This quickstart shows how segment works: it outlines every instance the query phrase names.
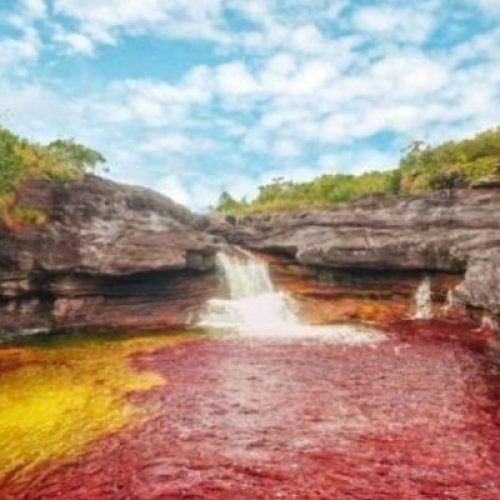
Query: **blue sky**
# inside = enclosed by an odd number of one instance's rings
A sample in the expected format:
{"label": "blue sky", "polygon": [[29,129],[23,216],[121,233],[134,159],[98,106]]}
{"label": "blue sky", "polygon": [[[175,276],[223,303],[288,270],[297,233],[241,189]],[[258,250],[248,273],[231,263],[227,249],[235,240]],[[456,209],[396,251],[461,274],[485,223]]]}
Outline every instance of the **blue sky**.
{"label": "blue sky", "polygon": [[433,143],[465,136],[500,123],[500,0],[409,0],[405,1],[307,0],[0,0],[0,123],[41,142],[58,137],[72,137],[101,151],[109,160],[112,179],[149,186],[197,210],[204,210],[225,189],[238,196],[254,196],[258,185],[278,176],[300,181],[326,173],[386,169],[395,165],[402,149],[416,138]]}

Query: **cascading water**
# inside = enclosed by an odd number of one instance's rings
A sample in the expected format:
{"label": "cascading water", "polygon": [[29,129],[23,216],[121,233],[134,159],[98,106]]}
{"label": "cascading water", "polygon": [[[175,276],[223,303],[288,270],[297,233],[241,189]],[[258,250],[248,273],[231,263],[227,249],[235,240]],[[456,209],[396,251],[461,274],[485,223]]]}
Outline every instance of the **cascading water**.
{"label": "cascading water", "polygon": [[446,314],[453,312],[455,309],[461,306],[461,302],[460,301],[456,295],[453,290],[448,290],[447,292],[445,304],[442,307],[443,312]]}
{"label": "cascading water", "polygon": [[485,314],[482,318],[481,323],[479,330],[484,330],[492,332],[498,332],[500,329],[500,327],[497,321],[490,316],[489,314]]}
{"label": "cascading water", "polygon": [[275,289],[267,265],[252,254],[241,249],[235,249],[232,254],[220,252],[217,257],[217,264],[225,280],[227,291],[225,297],[210,299],[198,326],[206,328],[234,332],[241,336],[285,337],[306,337],[327,336],[341,341],[352,342],[374,341],[383,338],[379,333],[367,328],[349,325],[321,326],[308,325],[301,322],[295,309],[293,300],[285,292]]}
{"label": "cascading water", "polygon": [[432,306],[432,296],[431,281],[429,277],[425,277],[420,284],[416,292],[414,297],[415,305],[415,312],[413,318],[416,319],[432,319],[433,315]]}
{"label": "cascading water", "polygon": [[267,268],[264,263],[247,253],[240,250],[240,256],[231,256],[225,253],[219,253],[217,257],[217,263],[223,274],[229,293],[229,298],[216,298],[209,301],[207,311],[201,323],[205,326],[234,329],[240,332],[254,331],[261,328],[275,331],[297,326],[298,322],[292,307],[290,299],[283,293],[275,290]]}

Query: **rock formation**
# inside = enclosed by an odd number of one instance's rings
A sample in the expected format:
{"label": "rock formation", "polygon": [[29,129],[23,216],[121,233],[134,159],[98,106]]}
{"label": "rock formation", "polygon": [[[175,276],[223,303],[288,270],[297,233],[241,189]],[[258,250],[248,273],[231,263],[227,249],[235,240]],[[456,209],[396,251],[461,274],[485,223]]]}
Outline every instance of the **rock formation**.
{"label": "rock formation", "polygon": [[455,291],[456,296],[470,306],[486,309],[500,315],[500,189],[487,188],[437,192],[408,198],[373,197],[327,209],[318,209],[227,218],[226,222],[216,221],[212,224],[212,232],[234,242],[256,250],[280,253],[293,257],[298,264],[332,269],[405,271],[439,271],[466,275]]}
{"label": "rock formation", "polygon": [[210,271],[214,269],[215,239],[203,231],[204,219],[151,190],[120,185],[97,177],[88,176],[80,180],[65,181],[37,180],[25,184],[17,194],[19,206],[37,207],[45,213],[47,222],[37,227],[27,225],[17,228],[0,227],[0,329],[4,331],[19,331],[87,326],[162,326],[186,323],[184,317],[203,304],[208,294],[213,292],[214,280]]}
{"label": "rock formation", "polygon": [[[88,176],[80,180],[64,181],[38,180],[26,183],[17,194],[18,206],[38,207],[47,217],[43,225],[0,226],[0,333],[20,333],[61,329],[160,328],[187,325],[215,292],[218,282],[214,267],[214,256],[218,245],[223,241],[286,257],[287,269],[301,269],[324,282],[331,273],[338,282],[331,292],[325,288],[300,293],[307,299],[318,293],[326,297],[333,293],[345,295],[349,290],[367,293],[365,280],[369,280],[371,297],[382,276],[392,275],[388,295],[399,295],[397,282],[406,297],[412,292],[408,284],[426,272],[444,272],[455,277],[440,283],[453,283],[454,296],[469,306],[500,314],[500,189],[488,185],[466,190],[446,191],[408,198],[373,197],[330,208],[237,217],[207,217],[196,215],[155,192],[146,189],[121,185],[96,177]],[[439,294],[444,298],[448,290],[439,285]],[[416,273],[409,282],[403,273]]]}

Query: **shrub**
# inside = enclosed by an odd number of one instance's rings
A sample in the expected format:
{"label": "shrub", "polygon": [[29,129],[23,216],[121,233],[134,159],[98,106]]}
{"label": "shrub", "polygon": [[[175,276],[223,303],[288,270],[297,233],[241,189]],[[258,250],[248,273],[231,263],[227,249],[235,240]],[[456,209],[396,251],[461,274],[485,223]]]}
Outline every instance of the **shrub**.
{"label": "shrub", "polygon": [[23,162],[18,153],[19,140],[15,135],[4,129],[0,128],[0,194],[10,193],[14,192],[23,172]]}
{"label": "shrub", "polygon": [[105,163],[105,158],[98,152],[76,143],[73,139],[67,140],[57,140],[47,145],[36,144],[20,137],[5,129],[0,126],[0,222],[15,226],[20,223],[39,224],[44,223],[44,217],[39,209],[32,207],[16,207],[15,202],[15,193],[20,184],[25,180],[32,178],[71,179],[82,175],[86,172],[94,171],[96,167]]}
{"label": "shrub", "polygon": [[258,196],[249,203],[232,198],[228,193],[223,193],[216,210],[226,213],[247,213],[290,209],[304,207],[326,206],[355,199],[367,195],[381,193],[392,195],[424,193],[428,191],[466,187],[480,178],[500,173],[500,127],[481,133],[470,139],[455,142],[451,141],[433,148],[420,141],[414,141],[401,158],[398,168],[393,170],[368,172],[357,176],[341,174],[324,175],[310,182],[296,183],[279,178],[275,179],[269,184],[260,187]]}
{"label": "shrub", "polygon": [[102,165],[107,162],[104,157],[98,152],[85,146],[75,143],[74,139],[64,140],[59,139],[50,143],[47,147],[47,149],[53,156],[55,158],[65,164],[77,169],[82,172],[92,171],[95,170],[98,165]]}

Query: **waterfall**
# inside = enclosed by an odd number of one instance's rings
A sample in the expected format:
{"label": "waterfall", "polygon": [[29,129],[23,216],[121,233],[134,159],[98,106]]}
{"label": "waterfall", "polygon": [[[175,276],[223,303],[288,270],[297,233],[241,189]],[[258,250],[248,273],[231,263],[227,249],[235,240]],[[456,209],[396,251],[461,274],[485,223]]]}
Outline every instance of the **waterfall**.
{"label": "waterfall", "polygon": [[415,308],[414,319],[430,319],[433,317],[432,304],[432,299],[431,280],[427,275],[422,281],[416,291],[414,297]]}
{"label": "waterfall", "polygon": [[478,330],[488,331],[493,332],[498,332],[500,329],[499,325],[495,319],[493,319],[493,317],[488,314],[484,314],[481,321],[481,324]]}
{"label": "waterfall", "polygon": [[222,252],[217,255],[217,263],[223,272],[230,291],[230,297],[233,299],[240,299],[275,293],[274,287],[267,267],[262,261],[252,257],[250,253],[243,250],[239,250],[240,256],[231,256]]}
{"label": "waterfall", "polygon": [[382,339],[382,335],[369,328],[347,325],[323,326],[306,325],[300,321],[293,299],[286,293],[276,289],[272,281],[267,264],[250,253],[240,249],[234,250],[230,253],[220,251],[217,257],[217,265],[223,276],[226,287],[224,296],[210,299],[198,325],[204,328],[228,331],[243,336],[259,336],[277,338],[327,336],[343,342],[369,342]]}
{"label": "waterfall", "polygon": [[461,305],[460,301],[456,295],[453,290],[448,290],[447,293],[446,297],[446,301],[442,309],[443,310],[445,314],[447,314],[453,311],[453,310]]}
{"label": "waterfall", "polygon": [[220,252],[217,257],[217,264],[223,275],[228,291],[228,298],[216,298],[209,301],[207,309],[202,321],[202,326],[232,329],[242,332],[246,332],[260,330],[279,331],[295,329],[299,323],[291,300],[285,293],[275,290],[267,267],[264,262],[243,251],[239,251],[235,256]]}

